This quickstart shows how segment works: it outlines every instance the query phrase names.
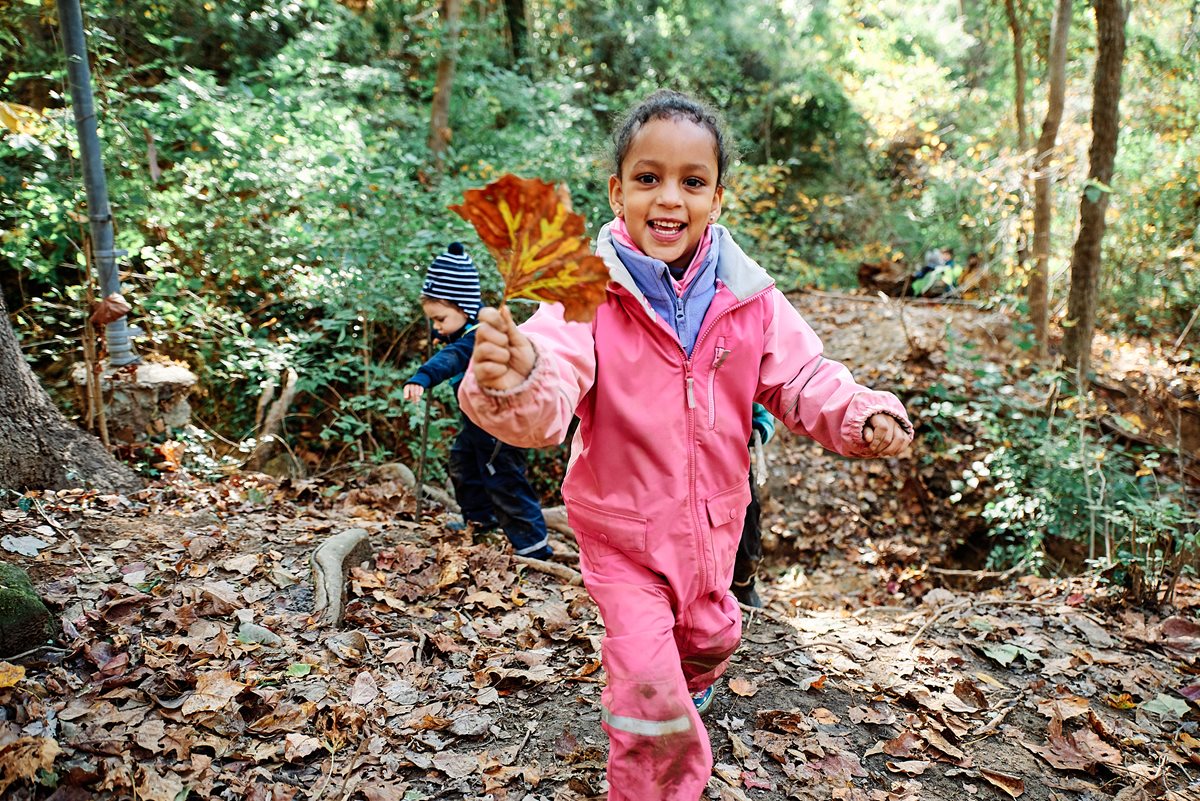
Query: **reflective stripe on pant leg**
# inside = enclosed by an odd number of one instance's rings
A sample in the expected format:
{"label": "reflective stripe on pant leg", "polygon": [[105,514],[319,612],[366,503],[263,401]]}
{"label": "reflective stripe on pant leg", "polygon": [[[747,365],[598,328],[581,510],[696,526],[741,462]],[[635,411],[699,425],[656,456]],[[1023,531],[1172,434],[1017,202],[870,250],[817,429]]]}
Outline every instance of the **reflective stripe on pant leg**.
{"label": "reflective stripe on pant leg", "polygon": [[617,715],[612,714],[607,708],[602,707],[601,717],[602,721],[614,729],[633,734],[651,737],[687,732],[692,726],[690,718],[686,715],[665,721],[655,721]]}

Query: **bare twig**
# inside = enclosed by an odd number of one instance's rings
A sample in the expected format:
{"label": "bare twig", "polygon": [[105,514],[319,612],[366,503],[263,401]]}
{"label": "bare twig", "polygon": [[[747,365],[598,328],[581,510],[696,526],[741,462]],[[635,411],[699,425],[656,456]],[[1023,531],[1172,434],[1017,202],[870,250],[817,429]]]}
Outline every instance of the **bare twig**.
{"label": "bare twig", "polygon": [[65,649],[47,645],[42,645],[26,651],[5,657],[5,660],[17,660],[44,651],[63,654],[71,653],[71,649]]}
{"label": "bare twig", "polygon": [[346,767],[344,776],[339,793],[339,801],[346,801],[349,793],[348,791],[352,789],[347,787],[355,766],[361,756],[370,734],[370,724],[367,720],[363,725],[362,733],[360,737],[355,753]]}
{"label": "bare twig", "polygon": [[582,575],[577,571],[567,566],[523,556],[513,556],[513,561],[530,569],[559,579],[569,584],[582,586]]}
{"label": "bare twig", "polygon": [[88,558],[82,551],[79,546],[77,537],[73,531],[69,536],[60,524],[51,516],[47,514],[40,503],[35,499],[33,505],[43,519],[53,528],[71,542],[72,546],[77,554],[86,566],[91,574],[95,575],[97,571]]}
{"label": "bare twig", "polygon": [[1005,580],[1025,569],[1027,562],[1023,560],[1011,568],[1001,571],[966,570],[943,568],[932,566],[927,566],[925,571],[938,575],[973,578],[979,581],[986,579],[997,579],[1001,581]]}
{"label": "bare twig", "polygon": [[957,602],[940,608],[921,626],[906,646],[904,650],[909,651],[913,649],[916,644],[923,636],[928,629],[943,616],[952,611],[956,611],[966,607],[966,602]]}
{"label": "bare twig", "polygon": [[1200,314],[1200,305],[1198,305],[1185,328],[1175,342],[1173,346],[1173,353],[1177,353],[1184,340],[1192,328]]}

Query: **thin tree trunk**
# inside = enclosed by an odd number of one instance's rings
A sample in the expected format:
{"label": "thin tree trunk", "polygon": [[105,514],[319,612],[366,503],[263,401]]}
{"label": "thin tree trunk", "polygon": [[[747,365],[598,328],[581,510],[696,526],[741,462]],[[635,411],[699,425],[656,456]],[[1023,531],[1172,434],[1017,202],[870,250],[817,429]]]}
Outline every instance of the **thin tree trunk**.
{"label": "thin tree trunk", "polygon": [[1093,138],[1089,151],[1089,183],[1081,200],[1080,231],[1075,243],[1071,263],[1071,287],[1068,302],[1069,325],[1064,336],[1064,352],[1069,368],[1078,368],[1083,381],[1090,367],[1090,352],[1093,339],[1105,220],[1118,140],[1121,75],[1126,44],[1125,31],[1127,8],[1123,0],[1092,0],[1097,24],[1098,55],[1095,70],[1092,119]]}
{"label": "thin tree trunk", "polygon": [[1013,52],[1015,87],[1015,119],[1019,152],[1024,153],[1028,147],[1028,129],[1026,115],[1026,89],[1027,79],[1024,52],[1023,29],[1015,0],[1005,0],[1005,7],[1013,39]]}
{"label": "thin tree trunk", "polygon": [[[1013,41],[1015,125],[1016,126],[1018,151],[1023,160],[1028,149],[1028,127],[1026,117],[1026,87],[1027,81],[1024,50],[1024,39],[1020,13],[1016,0],[1005,0],[1005,6]],[[1022,175],[1020,198],[1015,209],[1016,224],[1016,267],[1019,272],[1024,272],[1028,251],[1028,233],[1025,226],[1024,208],[1027,201],[1029,177],[1026,173]]]}
{"label": "thin tree trunk", "polygon": [[441,171],[444,154],[451,136],[449,125],[449,110],[457,62],[459,38],[461,25],[461,0],[442,0],[441,15],[444,21],[442,52],[438,66],[432,105],[429,147],[436,170]]}
{"label": "thin tree trunk", "polygon": [[1073,7],[1073,0],[1058,0],[1047,68],[1048,98],[1047,111],[1036,147],[1033,167],[1035,179],[1034,235],[1033,242],[1034,267],[1029,279],[1028,302],[1035,339],[1035,356],[1040,359],[1046,356],[1048,347],[1049,260],[1053,206],[1052,195],[1055,149],[1064,106],[1066,78],[1065,65]]}
{"label": "thin tree trunk", "polygon": [[86,486],[104,491],[133,492],[142,486],[134,472],[113,458],[95,437],[81,430],[65,418],[45,393],[25,361],[11,326],[2,293],[0,293],[0,410],[0,488],[21,491],[32,489],[57,489]]}
{"label": "thin tree trunk", "polygon": [[526,9],[524,0],[505,0],[504,4],[510,41],[510,50],[514,64],[518,70],[526,74],[529,74],[528,49],[528,38],[526,16]]}

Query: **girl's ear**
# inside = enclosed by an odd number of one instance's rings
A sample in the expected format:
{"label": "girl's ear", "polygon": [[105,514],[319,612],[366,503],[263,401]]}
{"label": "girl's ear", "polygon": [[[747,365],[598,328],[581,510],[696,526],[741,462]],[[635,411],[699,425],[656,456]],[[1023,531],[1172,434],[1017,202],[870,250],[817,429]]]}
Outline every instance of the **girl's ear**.
{"label": "girl's ear", "polygon": [[723,190],[723,186],[718,186],[714,195],[708,219],[709,224],[715,223],[719,217],[722,209]]}
{"label": "girl's ear", "polygon": [[623,219],[624,215],[623,197],[623,193],[619,177],[615,173],[609,178],[609,198],[610,206],[615,216]]}

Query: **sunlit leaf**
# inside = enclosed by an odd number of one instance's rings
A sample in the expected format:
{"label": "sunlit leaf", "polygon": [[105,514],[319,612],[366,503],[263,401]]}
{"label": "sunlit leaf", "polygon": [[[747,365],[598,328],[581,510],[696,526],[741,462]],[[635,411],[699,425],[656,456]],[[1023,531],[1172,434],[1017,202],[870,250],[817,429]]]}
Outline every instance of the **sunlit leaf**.
{"label": "sunlit leaf", "polygon": [[494,258],[505,285],[504,299],[525,298],[541,302],[558,302],[563,304],[567,321],[590,321],[605,296],[608,272],[602,260],[591,253],[583,217],[569,210],[567,199],[553,185],[537,179],[526,179],[507,174],[483,188],[464,191],[464,203],[448,207],[471,223]]}
{"label": "sunlit leaf", "polygon": [[22,666],[13,664],[6,662],[0,662],[0,688],[12,687],[25,677],[25,670]]}
{"label": "sunlit leaf", "polygon": [[0,751],[0,793],[7,797],[5,792],[10,784],[35,777],[39,771],[49,771],[61,750],[57,742],[53,738],[33,737],[20,737],[6,743]]}
{"label": "sunlit leaf", "polygon": [[9,102],[0,102],[0,126],[14,133],[27,134],[35,133],[38,129],[37,122],[42,116],[36,109],[26,106]]}

